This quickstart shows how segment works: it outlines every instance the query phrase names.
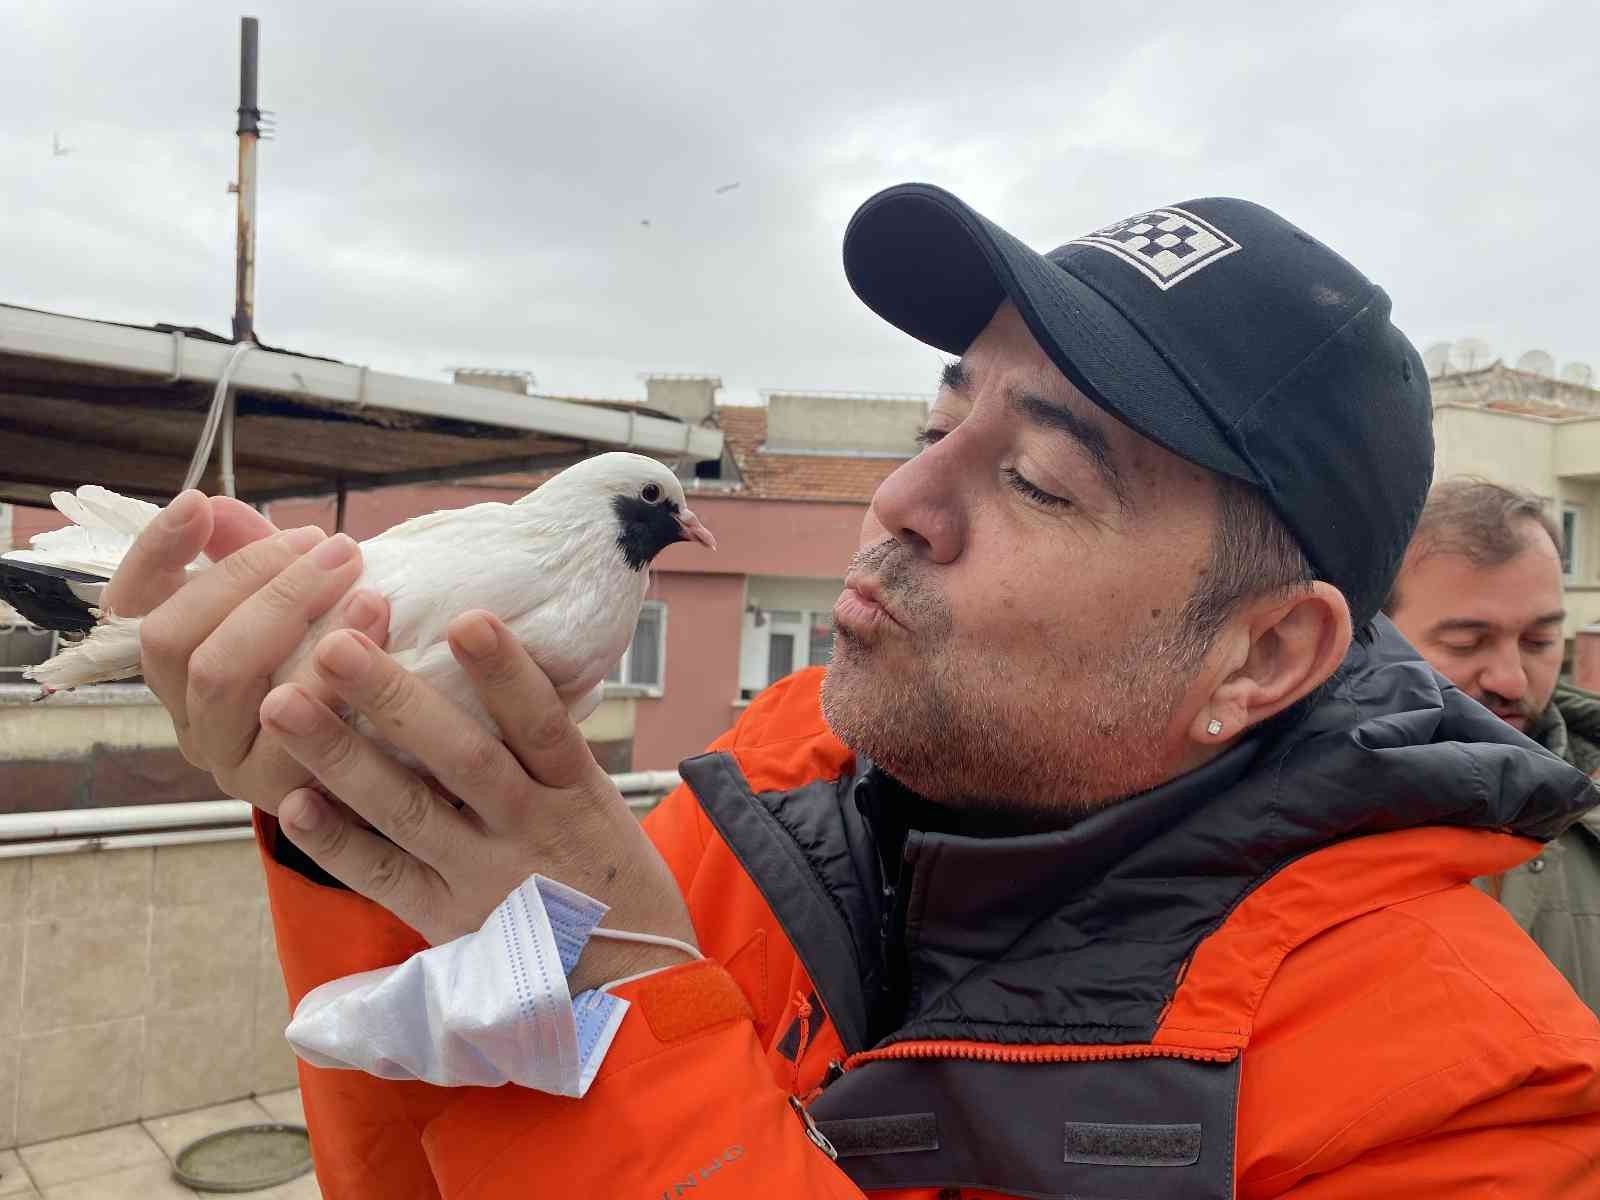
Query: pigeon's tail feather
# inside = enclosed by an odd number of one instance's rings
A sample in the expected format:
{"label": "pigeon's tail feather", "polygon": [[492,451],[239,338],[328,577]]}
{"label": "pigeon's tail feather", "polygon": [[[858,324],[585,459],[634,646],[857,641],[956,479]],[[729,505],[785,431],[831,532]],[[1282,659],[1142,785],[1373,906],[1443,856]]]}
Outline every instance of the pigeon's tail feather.
{"label": "pigeon's tail feather", "polygon": [[99,485],[83,485],[74,493],[60,491],[52,493],[52,503],[73,525],[39,534],[31,539],[31,549],[7,554],[12,559],[109,577],[113,574],[136,537],[161,510],[155,505],[141,500],[122,496]]}
{"label": "pigeon's tail feather", "polygon": [[105,611],[93,630],[82,639],[67,646],[46,662],[24,670],[23,675],[51,690],[63,690],[85,684],[130,678],[141,673],[141,655],[139,637],[140,619],[121,617]]}

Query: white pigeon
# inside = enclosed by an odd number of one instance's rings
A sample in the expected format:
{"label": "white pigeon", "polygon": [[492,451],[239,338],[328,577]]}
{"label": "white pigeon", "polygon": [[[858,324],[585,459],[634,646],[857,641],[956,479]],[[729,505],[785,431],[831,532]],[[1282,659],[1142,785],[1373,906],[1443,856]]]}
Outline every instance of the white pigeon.
{"label": "white pigeon", "polygon": [[[588,716],[600,702],[603,679],[629,645],[647,589],[649,563],[673,542],[695,541],[715,550],[715,538],[686,505],[681,482],[665,465],[642,455],[606,453],[576,464],[511,504],[492,502],[416,517],[361,543],[363,573],[351,590],[367,588],[386,596],[390,609],[386,647],[398,663],[490,727],[494,724],[449,649],[444,632],[450,621],[465,610],[484,609],[496,614],[548,675],[575,721]],[[138,534],[160,509],[91,484],[51,499],[75,525],[35,536],[31,548],[0,555],[0,594],[37,624],[88,634],[25,674],[51,691],[139,674],[138,621],[94,608],[107,581]],[[337,603],[273,677],[279,683],[334,625]],[[209,565],[202,557],[190,565],[191,573]]]}

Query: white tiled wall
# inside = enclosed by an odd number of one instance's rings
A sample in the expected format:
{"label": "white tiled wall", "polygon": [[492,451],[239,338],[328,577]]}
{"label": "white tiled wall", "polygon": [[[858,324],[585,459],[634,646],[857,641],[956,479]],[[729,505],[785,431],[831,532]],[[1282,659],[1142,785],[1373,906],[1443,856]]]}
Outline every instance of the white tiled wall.
{"label": "white tiled wall", "polygon": [[0,1148],[36,1142],[295,1086],[294,1060],[281,1035],[289,1013],[272,941],[261,871],[253,841],[240,841],[0,860]]}

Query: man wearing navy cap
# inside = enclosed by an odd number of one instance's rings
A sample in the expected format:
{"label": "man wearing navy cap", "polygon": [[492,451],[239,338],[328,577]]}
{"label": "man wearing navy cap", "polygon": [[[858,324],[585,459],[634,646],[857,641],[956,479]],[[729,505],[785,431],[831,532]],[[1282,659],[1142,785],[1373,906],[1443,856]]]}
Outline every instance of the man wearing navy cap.
{"label": "man wearing navy cap", "polygon": [[[1600,1165],[1600,1026],[1523,934],[1471,881],[1531,858],[1592,802],[1588,782],[1440,680],[1379,615],[1425,497],[1433,465],[1427,378],[1380,290],[1330,249],[1261,206],[1206,198],[1141,212],[1040,255],[939,188],[906,184],[869,199],[845,234],[845,270],[856,293],[883,319],[952,356],[918,454],[877,490],[837,609],[833,665],[793,676],[758,697],[639,831],[532,663],[480,615],[458,619],[452,644],[508,736],[502,748],[361,638],[334,633],[315,660],[345,664],[274,692],[263,705],[217,705],[186,726],[185,751],[269,814],[259,821],[281,954],[294,999],[331,978],[396,963],[432,940],[471,933],[523,879],[540,872],[626,911],[634,930],[696,942],[703,962],[664,946],[591,944],[567,980],[573,993],[613,980],[631,1006],[583,1100],[520,1089],[450,1089],[302,1067],[320,1181],[326,1196],[889,1197],[895,1198],[1592,1197]],[[180,717],[190,656],[234,665],[240,698],[277,664],[258,661],[262,621],[307,621],[324,607],[317,567],[264,540],[237,552],[235,608],[199,605],[169,570],[241,514],[216,504],[154,526],[106,599],[121,612],[149,608],[146,676]],[[394,767],[332,715],[347,703],[454,788],[470,815],[397,803]],[[295,789],[315,778],[379,833]],[[351,889],[313,884],[306,855]]]}

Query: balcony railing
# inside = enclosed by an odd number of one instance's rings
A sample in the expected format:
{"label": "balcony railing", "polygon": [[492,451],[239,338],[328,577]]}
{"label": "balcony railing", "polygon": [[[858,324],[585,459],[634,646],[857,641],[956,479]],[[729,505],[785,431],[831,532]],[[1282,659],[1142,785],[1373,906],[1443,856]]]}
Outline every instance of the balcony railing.
{"label": "balcony railing", "polygon": [[[250,804],[239,800],[225,799],[211,801],[114,807],[49,812],[0,814],[0,859],[78,852],[231,840],[251,837]],[[681,782],[676,770],[621,773],[610,777],[631,808],[641,816]]]}

